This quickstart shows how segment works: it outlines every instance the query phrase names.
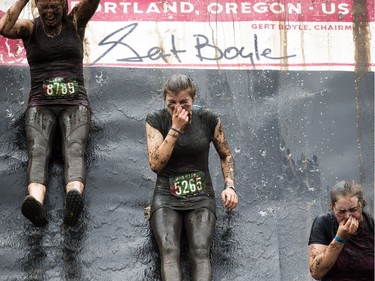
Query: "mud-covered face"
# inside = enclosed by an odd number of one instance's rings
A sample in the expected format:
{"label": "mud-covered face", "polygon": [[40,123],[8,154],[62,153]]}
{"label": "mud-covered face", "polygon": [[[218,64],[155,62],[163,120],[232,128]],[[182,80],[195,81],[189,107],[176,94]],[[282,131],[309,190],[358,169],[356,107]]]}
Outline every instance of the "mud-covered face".
{"label": "mud-covered face", "polygon": [[339,223],[345,219],[348,219],[350,215],[351,216],[352,216],[361,222],[362,220],[362,208],[360,203],[357,197],[356,196],[354,197],[341,197],[337,200],[332,208],[337,220]]}
{"label": "mud-covered face", "polygon": [[192,107],[194,101],[190,93],[191,92],[187,90],[183,90],[176,94],[174,93],[167,93],[165,98],[166,106],[168,110],[168,112],[172,115],[175,111],[176,109],[180,107],[187,111],[191,116]]}
{"label": "mud-covered face", "polygon": [[37,0],[36,3],[40,16],[44,24],[47,28],[52,29],[57,28],[61,23],[64,11],[65,4],[64,0]]}

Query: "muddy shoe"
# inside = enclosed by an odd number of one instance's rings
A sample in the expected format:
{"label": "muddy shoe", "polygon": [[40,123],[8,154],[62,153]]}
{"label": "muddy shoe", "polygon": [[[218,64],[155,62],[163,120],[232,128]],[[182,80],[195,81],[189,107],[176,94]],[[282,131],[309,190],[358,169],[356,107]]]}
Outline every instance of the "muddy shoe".
{"label": "muddy shoe", "polygon": [[31,195],[27,195],[24,200],[21,207],[21,211],[24,216],[36,226],[39,227],[46,225],[48,223],[43,205],[32,196]]}
{"label": "muddy shoe", "polygon": [[64,224],[65,224],[69,226],[74,226],[78,220],[79,216],[83,209],[84,204],[83,200],[83,196],[81,194],[78,190],[72,190],[67,193],[65,200],[64,222]]}

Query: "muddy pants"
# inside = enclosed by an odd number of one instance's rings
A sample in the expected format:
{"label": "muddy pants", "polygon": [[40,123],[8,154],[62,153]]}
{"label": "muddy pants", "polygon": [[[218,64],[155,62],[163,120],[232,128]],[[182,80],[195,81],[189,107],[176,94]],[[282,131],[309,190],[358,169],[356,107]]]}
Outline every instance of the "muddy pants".
{"label": "muddy pants", "polygon": [[151,217],[151,225],[159,250],[161,258],[161,273],[163,281],[179,281],[183,280],[180,265],[181,232],[184,227],[189,246],[189,250],[192,272],[192,280],[208,281],[212,280],[212,273],[210,261],[210,252],[216,221],[216,217],[213,212],[206,208],[202,208],[190,211],[179,211],[167,208],[160,208],[155,210]]}
{"label": "muddy pants", "polygon": [[85,156],[85,150],[89,132],[91,116],[89,109],[83,106],[68,106],[63,105],[59,106],[37,106],[29,107],[26,112],[26,132],[28,151],[27,184],[34,183],[39,183],[46,186],[48,178],[48,168],[51,155],[54,136],[57,126],[60,131],[62,138],[62,147],[64,163],[64,178],[66,184],[73,181],[79,181],[85,184],[86,177]]}

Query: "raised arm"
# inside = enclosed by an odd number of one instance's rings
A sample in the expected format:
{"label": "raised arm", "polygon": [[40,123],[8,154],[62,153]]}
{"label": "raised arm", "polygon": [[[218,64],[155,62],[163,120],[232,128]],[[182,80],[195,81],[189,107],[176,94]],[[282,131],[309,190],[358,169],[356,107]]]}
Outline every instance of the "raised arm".
{"label": "raised arm", "polygon": [[27,4],[30,0],[17,0],[8,10],[3,16],[0,20],[0,34],[6,38],[15,39],[24,39],[24,40],[28,39],[32,31],[33,25],[32,20],[23,19],[19,19],[19,16],[23,9]]}
{"label": "raised arm", "polygon": [[221,160],[221,166],[223,177],[224,177],[225,187],[221,195],[222,200],[226,208],[230,209],[234,209],[238,203],[238,199],[237,195],[235,191],[234,181],[235,173],[235,166],[234,161],[229,148],[220,119],[215,128],[214,138],[213,142],[217,152]]}
{"label": "raised arm", "polygon": [[83,33],[86,26],[88,22],[92,17],[97,9],[100,2],[100,0],[81,0],[72,10],[70,14],[72,17],[74,23],[79,33],[83,36]]}

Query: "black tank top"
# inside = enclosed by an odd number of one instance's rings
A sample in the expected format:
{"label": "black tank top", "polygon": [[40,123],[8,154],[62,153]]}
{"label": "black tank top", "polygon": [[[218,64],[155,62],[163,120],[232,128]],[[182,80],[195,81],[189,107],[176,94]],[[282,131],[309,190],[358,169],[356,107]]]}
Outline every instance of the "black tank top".
{"label": "black tank top", "polygon": [[[151,215],[157,208],[166,207],[178,210],[190,210],[200,208],[209,208],[215,215],[216,211],[215,195],[210,174],[208,165],[210,144],[213,139],[215,128],[219,119],[215,114],[208,110],[202,108],[198,109],[195,107],[193,111],[191,125],[178,138],[169,161],[161,172],[157,176],[156,184],[151,205]],[[205,176],[205,191],[195,196],[183,198],[177,198],[171,194],[170,187],[170,178],[196,172],[203,172]],[[160,131],[164,138],[166,137],[172,124],[170,115],[166,109],[147,115],[146,122],[154,128]]]}
{"label": "black tank top", "polygon": [[34,20],[34,28],[29,41],[25,44],[27,59],[30,67],[31,85],[28,106],[43,105],[89,105],[84,85],[83,72],[83,44],[75,29],[70,17],[64,16],[62,23],[62,29],[59,35],[52,38],[48,37],[44,31],[40,16]]}
{"label": "black tank top", "polygon": [[[372,217],[365,212],[363,212],[364,222],[360,224],[357,234],[353,236],[346,242],[335,263],[328,273],[320,280],[325,281],[374,281],[374,221]],[[336,235],[339,225],[336,218],[332,212],[316,217],[313,223],[308,244],[318,244],[329,245]]]}

